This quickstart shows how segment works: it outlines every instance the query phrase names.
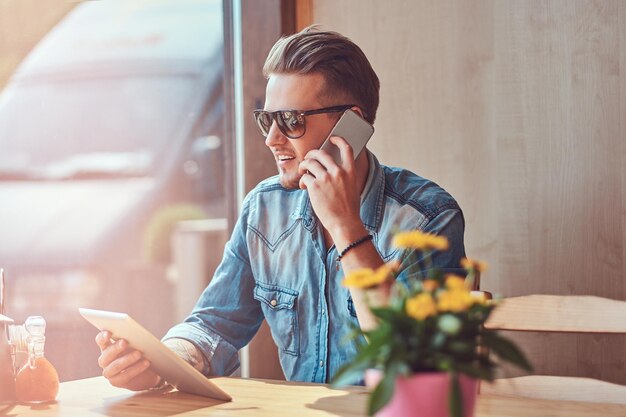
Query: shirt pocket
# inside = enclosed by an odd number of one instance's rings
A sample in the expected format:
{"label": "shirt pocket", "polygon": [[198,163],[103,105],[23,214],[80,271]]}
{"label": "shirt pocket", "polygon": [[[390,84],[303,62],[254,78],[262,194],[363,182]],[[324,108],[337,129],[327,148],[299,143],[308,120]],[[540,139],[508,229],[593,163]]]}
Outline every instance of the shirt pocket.
{"label": "shirt pocket", "polygon": [[350,295],[347,301],[347,308],[349,313],[351,317],[356,318],[357,318],[357,314],[354,305],[353,300],[351,295]]}
{"label": "shirt pocket", "polygon": [[273,339],[281,351],[296,356],[299,354],[299,335],[297,305],[298,292],[287,288],[264,284],[260,283],[256,283],[254,291],[254,298],[260,302],[265,317],[271,330]]}

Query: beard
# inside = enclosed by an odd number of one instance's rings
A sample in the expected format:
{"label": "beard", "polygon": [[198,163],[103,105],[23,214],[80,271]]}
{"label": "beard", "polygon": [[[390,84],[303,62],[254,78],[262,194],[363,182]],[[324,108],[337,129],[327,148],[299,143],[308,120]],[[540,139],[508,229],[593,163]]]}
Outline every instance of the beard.
{"label": "beard", "polygon": [[283,188],[288,189],[299,189],[299,182],[302,176],[298,171],[285,170],[278,167],[279,180],[280,184]]}

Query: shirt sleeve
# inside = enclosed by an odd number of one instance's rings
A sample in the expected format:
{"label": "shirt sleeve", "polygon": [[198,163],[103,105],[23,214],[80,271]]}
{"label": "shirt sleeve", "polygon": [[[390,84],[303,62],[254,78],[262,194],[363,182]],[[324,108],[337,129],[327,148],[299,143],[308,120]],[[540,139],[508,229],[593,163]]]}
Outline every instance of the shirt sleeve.
{"label": "shirt sleeve", "polygon": [[181,323],[170,329],[163,339],[178,338],[187,340],[194,344],[205,357],[207,366],[203,370],[204,375],[229,375],[239,367],[238,351],[249,342],[258,330],[264,317],[260,305],[253,297],[254,279],[249,260],[246,238],[248,202],[244,202],[244,206],[230,239],[225,248],[223,258],[212,279],[201,295],[191,314]]}
{"label": "shirt sleeve", "polygon": [[430,257],[425,256],[422,252],[410,250],[404,251],[401,257],[401,264],[400,273],[397,279],[404,283],[408,282],[408,277],[413,276],[418,279],[423,279],[428,270],[436,268],[441,270],[443,274],[454,274],[465,276],[466,272],[460,265],[460,260],[465,257],[464,238],[464,232],[465,224],[463,214],[459,208],[445,210],[428,222],[422,231],[428,233],[446,237],[448,239],[449,247],[447,251],[441,251],[435,250]]}

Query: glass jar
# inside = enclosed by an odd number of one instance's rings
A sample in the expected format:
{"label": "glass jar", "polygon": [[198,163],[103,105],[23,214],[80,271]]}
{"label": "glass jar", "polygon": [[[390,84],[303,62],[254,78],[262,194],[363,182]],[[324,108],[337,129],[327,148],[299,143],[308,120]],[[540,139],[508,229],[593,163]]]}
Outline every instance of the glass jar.
{"label": "glass jar", "polygon": [[[24,403],[42,403],[54,401],[58,393],[59,385],[59,380],[57,372],[53,365],[44,357],[45,335],[45,331],[46,323],[43,317],[37,316],[28,317],[23,327],[27,335],[26,339],[28,352],[28,360],[18,371],[16,375],[16,395],[19,402]],[[16,335],[16,360],[19,352],[18,346],[23,346],[24,334],[19,331],[20,335]]]}

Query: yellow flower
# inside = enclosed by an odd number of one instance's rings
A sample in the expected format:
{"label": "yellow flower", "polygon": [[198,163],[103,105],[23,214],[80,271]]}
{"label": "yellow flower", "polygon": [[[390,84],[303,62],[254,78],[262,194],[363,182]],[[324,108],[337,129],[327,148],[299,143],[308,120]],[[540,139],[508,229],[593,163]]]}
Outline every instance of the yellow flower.
{"label": "yellow flower", "polygon": [[486,297],[485,293],[481,291],[473,291],[470,293],[475,302],[473,303],[484,305],[488,304],[488,300]]}
{"label": "yellow flower", "polygon": [[395,235],[393,241],[394,247],[421,250],[427,249],[448,250],[449,245],[447,238],[443,236],[439,236],[414,230],[409,232],[402,232]]}
{"label": "yellow flower", "polygon": [[430,248],[440,250],[446,250],[449,248],[449,244],[447,238],[443,236],[429,235],[427,235],[427,244]]}
{"label": "yellow flower", "polygon": [[343,286],[353,288],[370,288],[381,284],[387,280],[392,270],[388,265],[384,264],[375,271],[370,268],[366,268],[358,269],[348,273],[343,282]]}
{"label": "yellow flower", "polygon": [[474,299],[467,290],[455,290],[442,291],[442,292],[438,294],[438,311],[464,312],[474,303]]}
{"label": "yellow flower", "polygon": [[461,258],[461,266],[467,270],[469,270],[473,269],[479,272],[484,272],[488,268],[488,264],[486,262],[467,258],[463,258],[462,260]]}
{"label": "yellow flower", "polygon": [[438,282],[435,280],[431,279],[427,279],[422,282],[422,287],[424,291],[432,292],[436,290],[438,287]]}
{"label": "yellow flower", "polygon": [[407,300],[406,305],[406,311],[409,316],[414,318],[417,320],[424,320],[426,317],[431,316],[436,314],[437,310],[435,302],[432,296],[428,293],[421,293]]}
{"label": "yellow flower", "polygon": [[447,276],[446,274],[446,279],[445,283],[447,288],[451,290],[468,290],[466,282],[464,278],[463,277],[452,274],[448,274]]}

